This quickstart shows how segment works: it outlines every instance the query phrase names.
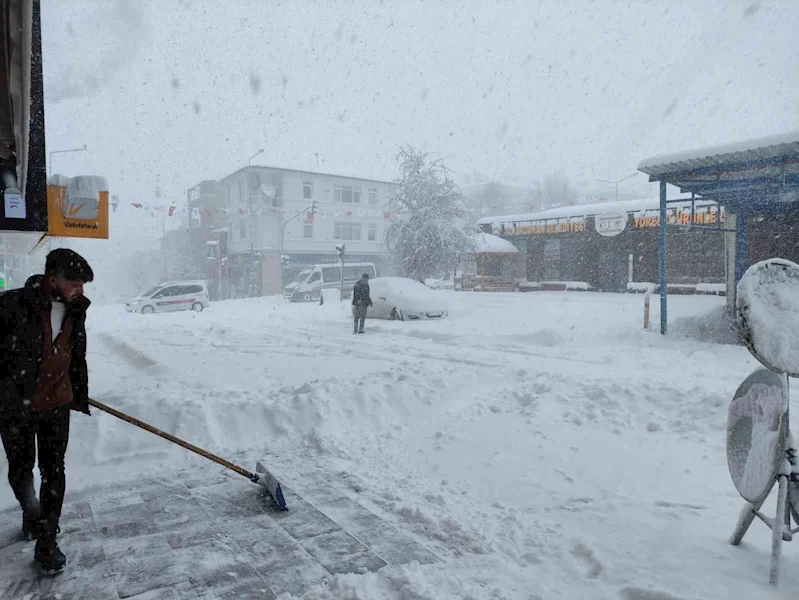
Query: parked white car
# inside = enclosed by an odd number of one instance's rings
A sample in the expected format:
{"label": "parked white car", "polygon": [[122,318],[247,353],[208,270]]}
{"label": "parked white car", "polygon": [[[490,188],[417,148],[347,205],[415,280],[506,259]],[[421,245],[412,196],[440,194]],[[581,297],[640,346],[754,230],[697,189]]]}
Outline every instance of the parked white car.
{"label": "parked white car", "polygon": [[367,316],[371,318],[398,320],[424,320],[445,318],[448,314],[447,306],[441,296],[417,281],[405,278],[395,277],[383,277],[369,281],[370,295],[374,305],[368,309]]}
{"label": "parked white car", "polygon": [[176,281],[164,283],[129,301],[125,306],[126,312],[132,312],[144,314],[190,310],[200,312],[210,306],[209,296],[206,283],[200,279],[195,281]]}

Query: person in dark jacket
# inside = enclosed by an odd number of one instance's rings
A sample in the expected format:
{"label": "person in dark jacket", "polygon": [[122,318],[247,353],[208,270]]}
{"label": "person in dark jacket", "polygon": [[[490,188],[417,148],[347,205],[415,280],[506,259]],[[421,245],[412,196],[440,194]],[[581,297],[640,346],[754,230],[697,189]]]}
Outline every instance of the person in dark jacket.
{"label": "person in dark jacket", "polygon": [[[31,276],[23,289],[11,290],[0,295],[0,349],[2,356],[0,375],[0,433],[8,461],[8,480],[23,512],[23,536],[37,540],[34,557],[43,572],[50,574],[63,570],[67,559],[59,549],[56,539],[65,490],[64,458],[68,442],[71,409],[89,414],[85,319],[90,301],[83,296],[83,284],[93,281],[93,272],[86,260],[74,251],[61,248],[48,253],[44,275]],[[40,500],[36,498],[33,481],[33,471],[37,450],[41,479]]]}
{"label": "person in dark jacket", "polygon": [[369,278],[368,274],[364,273],[359,281],[355,285],[353,289],[352,300],[352,311],[354,319],[354,329],[353,333],[364,333],[364,326],[367,314],[368,307],[373,305],[370,297]]}

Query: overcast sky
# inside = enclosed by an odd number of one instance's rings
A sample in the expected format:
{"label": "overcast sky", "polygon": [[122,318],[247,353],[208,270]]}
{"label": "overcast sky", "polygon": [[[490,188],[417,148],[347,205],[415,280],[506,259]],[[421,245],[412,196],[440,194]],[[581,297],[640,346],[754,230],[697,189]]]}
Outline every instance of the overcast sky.
{"label": "overcast sky", "polygon": [[[651,155],[799,129],[799,11],[795,0],[752,2],[714,0],[469,2],[464,0],[309,2],[301,0],[115,0],[42,0],[47,146],[51,150],[87,145],[89,152],[55,156],[54,172],[103,174],[124,202],[185,203],[186,189],[201,180],[219,178],[244,165],[257,148],[266,150],[254,163],[315,170],[318,152],[320,171],[386,179],[395,178],[397,145],[409,144],[442,154],[459,177],[479,171],[484,177],[517,178],[521,185],[556,170],[575,180],[616,179],[634,172],[639,161]],[[161,221],[126,210],[130,218],[123,237],[158,235]]]}

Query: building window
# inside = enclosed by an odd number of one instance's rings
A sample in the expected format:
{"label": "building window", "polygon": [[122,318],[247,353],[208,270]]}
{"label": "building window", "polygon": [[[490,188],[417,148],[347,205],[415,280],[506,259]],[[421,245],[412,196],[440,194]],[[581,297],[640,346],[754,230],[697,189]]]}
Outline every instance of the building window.
{"label": "building window", "polygon": [[239,227],[239,231],[240,235],[239,239],[243,239],[242,240],[247,238],[247,224],[246,220],[240,220]]}
{"label": "building window", "polygon": [[356,186],[334,185],[334,201],[344,203],[361,203],[361,190],[360,186]]}
{"label": "building window", "polygon": [[374,206],[377,202],[377,189],[375,188],[368,188],[368,194],[369,204]]}
{"label": "building window", "polygon": [[334,225],[334,239],[341,240],[361,240],[361,223],[348,223],[336,222]]}
{"label": "building window", "polygon": [[303,238],[313,238],[313,221],[304,218],[303,223]]}
{"label": "building window", "polygon": [[368,241],[376,241],[377,227],[378,226],[374,223],[369,223],[368,226]]}
{"label": "building window", "polygon": [[313,199],[313,183],[310,181],[303,181],[303,199]]}

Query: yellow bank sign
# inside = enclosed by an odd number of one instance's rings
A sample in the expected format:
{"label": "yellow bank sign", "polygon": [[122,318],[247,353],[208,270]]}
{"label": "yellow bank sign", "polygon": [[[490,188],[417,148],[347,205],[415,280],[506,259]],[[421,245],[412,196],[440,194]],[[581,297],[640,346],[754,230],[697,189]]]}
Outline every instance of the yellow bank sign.
{"label": "yellow bank sign", "polygon": [[79,176],[70,178],[55,175],[50,181],[47,187],[48,217],[48,235],[56,237],[71,237],[109,239],[109,194],[107,182],[103,177],[91,176]]}

